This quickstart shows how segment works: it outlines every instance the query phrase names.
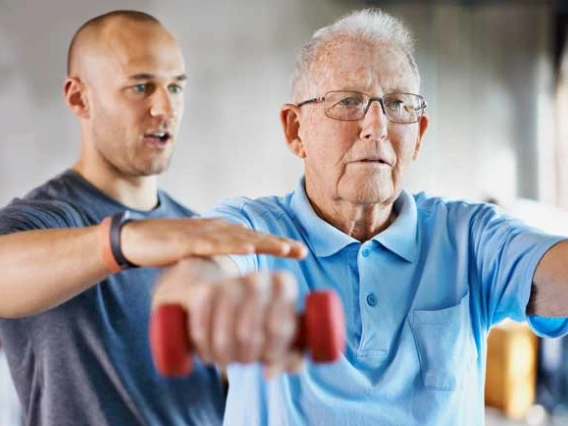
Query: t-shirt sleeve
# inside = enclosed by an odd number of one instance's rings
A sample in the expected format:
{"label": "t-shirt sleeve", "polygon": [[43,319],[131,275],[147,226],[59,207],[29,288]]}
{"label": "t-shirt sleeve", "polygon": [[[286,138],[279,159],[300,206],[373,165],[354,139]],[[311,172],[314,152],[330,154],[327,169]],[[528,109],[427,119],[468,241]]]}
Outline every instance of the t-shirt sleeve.
{"label": "t-shirt sleeve", "polygon": [[[256,229],[253,219],[250,214],[246,211],[245,207],[250,200],[248,198],[240,197],[234,199],[228,200],[220,204],[215,205],[212,209],[205,214],[204,217],[215,217],[220,218],[232,223],[241,224],[250,229]],[[237,265],[241,274],[256,271],[258,270],[258,257],[255,255],[231,255],[230,257]]]}
{"label": "t-shirt sleeve", "polygon": [[50,200],[35,201],[15,200],[12,203],[0,210],[0,235],[8,235],[16,232],[42,229],[63,228],[78,227],[82,226],[79,212],[69,204],[60,201]]}
{"label": "t-shirt sleeve", "polygon": [[510,318],[516,321],[527,321],[536,334],[549,337],[556,337],[568,333],[568,319],[527,316],[526,309],[530,296],[534,274],[539,263],[545,253],[554,245],[566,238],[547,234],[537,229],[528,226],[521,221],[501,213],[491,206],[484,206],[474,218],[471,237],[479,281],[481,286],[482,299],[490,326],[506,318]]}

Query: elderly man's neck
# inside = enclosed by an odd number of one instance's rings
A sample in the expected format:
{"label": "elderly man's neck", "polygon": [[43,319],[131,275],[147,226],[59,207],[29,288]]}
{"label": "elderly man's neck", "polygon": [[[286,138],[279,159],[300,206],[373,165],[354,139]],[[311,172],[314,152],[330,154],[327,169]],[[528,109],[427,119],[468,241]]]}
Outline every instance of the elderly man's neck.
{"label": "elderly man's neck", "polygon": [[357,204],[343,200],[338,200],[322,202],[318,202],[317,195],[313,198],[308,194],[311,205],[318,216],[339,230],[359,241],[364,242],[372,238],[389,227],[396,217],[392,203],[386,204]]}

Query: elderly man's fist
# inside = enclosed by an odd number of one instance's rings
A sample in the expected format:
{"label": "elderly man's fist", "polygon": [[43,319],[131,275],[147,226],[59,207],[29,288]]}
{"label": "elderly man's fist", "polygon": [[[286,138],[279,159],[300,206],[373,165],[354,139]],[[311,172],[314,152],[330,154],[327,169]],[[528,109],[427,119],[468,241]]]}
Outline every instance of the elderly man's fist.
{"label": "elderly man's fist", "polygon": [[159,372],[166,376],[186,375],[192,371],[191,354],[199,356],[202,360],[224,366],[232,362],[250,363],[261,362],[265,364],[267,375],[271,376],[281,371],[297,372],[301,364],[301,352],[308,348],[315,362],[334,362],[345,349],[345,327],[343,311],[338,296],[331,291],[311,293],[307,296],[305,314],[297,314],[294,308],[297,291],[295,281],[291,276],[281,273],[255,273],[241,277],[222,280],[214,284],[193,285],[188,295],[187,310],[178,304],[161,304],[154,309],[150,325],[150,341],[154,361]]}

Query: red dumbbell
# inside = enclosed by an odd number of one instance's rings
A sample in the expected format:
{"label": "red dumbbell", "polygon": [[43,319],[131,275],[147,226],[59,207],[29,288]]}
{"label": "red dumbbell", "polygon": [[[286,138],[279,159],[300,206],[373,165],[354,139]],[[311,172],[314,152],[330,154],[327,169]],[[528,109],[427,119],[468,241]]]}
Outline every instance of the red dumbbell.
{"label": "red dumbbell", "polygon": [[[319,363],[334,362],[345,350],[345,319],[340,299],[334,291],[320,291],[311,293],[307,297],[306,301],[305,314],[298,314],[298,325],[293,347],[300,350],[309,349],[312,360]],[[166,304],[157,308],[152,314],[149,327],[150,345],[154,363],[159,373],[166,377],[184,376],[192,372],[192,360],[191,347],[188,337],[188,320],[186,311],[178,304]]]}

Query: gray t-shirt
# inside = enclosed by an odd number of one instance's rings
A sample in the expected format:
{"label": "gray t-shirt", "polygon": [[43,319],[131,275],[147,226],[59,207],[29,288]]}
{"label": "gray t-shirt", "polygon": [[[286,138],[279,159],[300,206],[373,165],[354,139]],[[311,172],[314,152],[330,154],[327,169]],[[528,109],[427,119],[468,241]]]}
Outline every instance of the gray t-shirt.
{"label": "gray t-shirt", "polygon": [[[148,324],[152,291],[159,270],[152,268],[129,269],[112,276],[65,303],[40,314],[20,319],[0,319],[0,336],[23,409],[26,426],[50,426],[211,425],[221,424],[225,402],[220,379],[215,369],[195,361],[193,373],[188,378],[167,380],[159,376],[152,363],[148,341]],[[0,235],[35,229],[81,227],[99,224],[103,218],[127,208],[100,191],[75,172],[69,170],[36,189],[22,199],[16,199],[0,211]],[[195,215],[160,190],[158,207],[150,212],[136,212],[139,216],[149,218],[186,217]]]}

